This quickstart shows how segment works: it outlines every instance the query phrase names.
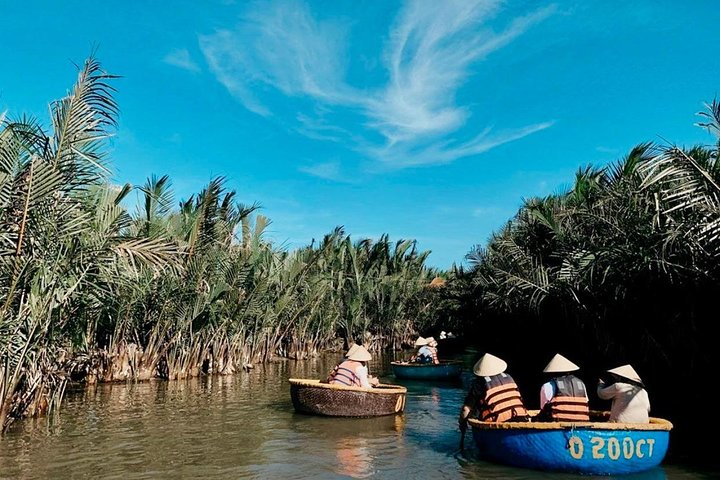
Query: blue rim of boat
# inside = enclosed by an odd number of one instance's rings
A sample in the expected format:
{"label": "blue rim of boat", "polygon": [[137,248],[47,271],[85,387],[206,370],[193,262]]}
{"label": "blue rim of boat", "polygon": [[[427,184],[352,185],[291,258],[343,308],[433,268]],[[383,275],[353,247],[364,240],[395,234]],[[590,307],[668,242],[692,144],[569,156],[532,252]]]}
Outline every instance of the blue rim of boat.
{"label": "blue rim of boat", "polygon": [[455,360],[441,360],[439,364],[425,363],[426,364],[416,363],[408,363],[395,361],[391,363],[394,375],[398,378],[413,379],[423,380],[424,379],[431,380],[456,379],[461,375],[463,367],[463,362]]}
{"label": "blue rim of boat", "polygon": [[[484,422],[472,418],[469,422],[480,456],[502,464],[531,469],[597,475],[616,475],[641,472],[658,466],[663,461],[668,449],[670,431],[673,427],[671,421],[651,416],[648,424],[622,423],[613,423],[605,421],[577,422],[506,422],[502,423]],[[608,418],[608,412],[592,412],[592,418]]]}

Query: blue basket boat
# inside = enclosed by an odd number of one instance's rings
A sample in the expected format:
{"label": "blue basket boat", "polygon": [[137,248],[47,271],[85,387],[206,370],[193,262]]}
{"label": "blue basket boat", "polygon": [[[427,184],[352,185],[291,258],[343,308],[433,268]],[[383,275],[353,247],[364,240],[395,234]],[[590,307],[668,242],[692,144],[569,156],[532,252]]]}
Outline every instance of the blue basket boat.
{"label": "blue basket boat", "polygon": [[591,422],[512,422],[498,423],[484,422],[474,419],[469,420],[475,442],[482,457],[495,462],[518,467],[549,471],[594,475],[617,475],[641,472],[659,466],[666,455],[672,423],[664,419],[651,417],[648,424],[611,423],[606,421],[608,414],[594,412]]}
{"label": "blue basket boat", "polygon": [[454,380],[459,378],[462,372],[462,361],[440,361],[440,364],[425,364],[402,362],[391,362],[392,369],[396,378],[420,380]]}

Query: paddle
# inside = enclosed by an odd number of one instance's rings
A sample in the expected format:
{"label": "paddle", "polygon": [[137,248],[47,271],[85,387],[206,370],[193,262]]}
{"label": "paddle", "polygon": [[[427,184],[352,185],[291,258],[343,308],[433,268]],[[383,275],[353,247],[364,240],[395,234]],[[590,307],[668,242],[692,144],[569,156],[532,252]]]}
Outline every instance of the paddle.
{"label": "paddle", "polygon": [[460,429],[461,433],[459,449],[462,451],[464,450],[464,445],[465,435],[467,428],[467,423],[468,422],[464,421],[460,423]]}

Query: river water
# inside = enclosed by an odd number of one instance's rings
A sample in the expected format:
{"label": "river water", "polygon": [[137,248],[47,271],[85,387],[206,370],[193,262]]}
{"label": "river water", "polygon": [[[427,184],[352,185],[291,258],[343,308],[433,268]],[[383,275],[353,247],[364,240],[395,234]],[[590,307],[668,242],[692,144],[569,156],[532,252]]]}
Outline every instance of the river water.
{"label": "river water", "polygon": [[[390,358],[370,362],[370,371],[386,383],[399,383],[408,387],[406,410],[402,415],[364,419],[326,418],[294,413],[290,399],[288,378],[322,378],[336,362],[337,355],[297,362],[285,360],[259,366],[247,373],[226,377],[211,377],[182,381],[100,385],[94,388],[67,392],[61,413],[52,417],[18,422],[0,440],[0,479],[117,479],[246,478],[301,479],[372,478],[395,479],[479,478],[496,479],[588,479],[580,476],[553,474],[500,466],[478,459],[469,432],[461,453],[456,418],[472,374],[468,371],[457,384],[437,384],[394,380],[389,365]],[[661,468],[622,478],[635,480],[719,478],[714,474],[666,462]],[[464,356],[469,367],[473,359],[472,351]]]}

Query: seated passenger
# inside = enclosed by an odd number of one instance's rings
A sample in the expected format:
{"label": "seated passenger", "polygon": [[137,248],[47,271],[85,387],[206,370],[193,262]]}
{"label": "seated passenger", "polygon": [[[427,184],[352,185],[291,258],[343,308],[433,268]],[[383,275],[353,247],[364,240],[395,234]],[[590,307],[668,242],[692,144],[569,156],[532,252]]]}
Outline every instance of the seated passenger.
{"label": "seated passenger", "polygon": [[429,350],[433,365],[434,364],[439,364],[438,354],[437,345],[438,347],[438,343],[433,337],[429,337],[425,340],[427,340],[427,349]]}
{"label": "seated passenger", "polygon": [[549,378],[542,386],[540,392],[540,412],[536,418],[541,421],[563,421],[572,422],[589,421],[589,404],[586,387],[583,381],[572,373],[578,371],[580,367],[558,353],[552,358],[543,371],[544,373],[549,374]]}
{"label": "seated passenger", "polygon": [[606,375],[598,381],[597,395],[603,400],[612,400],[609,421],[623,423],[649,423],[650,401],[642,381],[631,365],[625,365],[608,370]]}
{"label": "seated passenger", "polygon": [[433,357],[431,348],[428,347],[428,340],[420,336],[415,342],[415,346],[419,347],[416,354],[409,359],[411,363],[433,363]]}
{"label": "seated passenger", "polygon": [[332,384],[367,388],[375,386],[379,383],[377,379],[370,376],[368,372],[367,363],[372,357],[365,347],[358,345],[355,349],[351,348],[348,352],[346,359],[331,373],[328,379],[328,383]]}
{"label": "seated passenger", "polygon": [[472,416],[486,422],[529,421],[528,413],[525,407],[519,390],[513,378],[505,372],[507,366],[507,362],[489,353],[485,353],[475,365],[473,371],[475,378],[466,397],[459,416],[459,424],[462,432],[466,430],[468,417]]}
{"label": "seated passenger", "polygon": [[343,357],[341,361],[341,362],[336,364],[333,369],[324,380],[321,380],[321,383],[329,383],[333,376],[337,371],[341,363],[347,360],[348,356],[359,346],[357,344],[353,343]]}

